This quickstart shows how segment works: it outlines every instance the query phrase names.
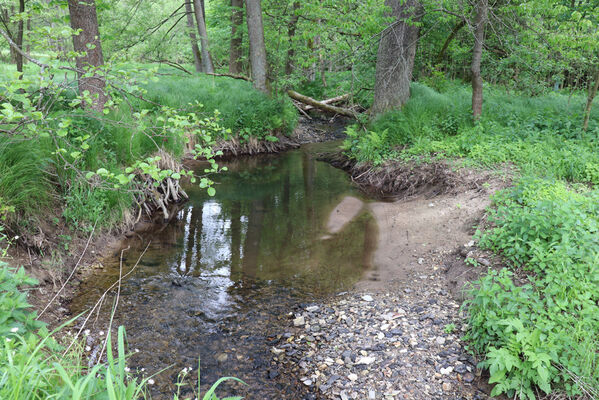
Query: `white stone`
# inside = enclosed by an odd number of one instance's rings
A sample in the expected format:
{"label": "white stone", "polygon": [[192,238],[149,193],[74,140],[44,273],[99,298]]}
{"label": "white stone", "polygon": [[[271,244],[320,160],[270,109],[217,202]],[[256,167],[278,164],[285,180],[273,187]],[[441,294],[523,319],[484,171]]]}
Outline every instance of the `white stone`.
{"label": "white stone", "polygon": [[358,378],[358,377],[355,373],[351,373],[348,375],[348,379],[353,382],[357,380]]}
{"label": "white stone", "polygon": [[372,363],[376,360],[375,357],[372,357],[365,356],[358,358],[355,363],[359,365],[361,364],[366,365],[368,365]]}
{"label": "white stone", "polygon": [[362,299],[365,301],[369,302],[373,301],[373,300],[372,296],[368,295],[364,295],[363,297],[362,295]]}
{"label": "white stone", "polygon": [[449,366],[449,367],[440,369],[440,373],[443,375],[448,375],[453,371],[453,367]]}

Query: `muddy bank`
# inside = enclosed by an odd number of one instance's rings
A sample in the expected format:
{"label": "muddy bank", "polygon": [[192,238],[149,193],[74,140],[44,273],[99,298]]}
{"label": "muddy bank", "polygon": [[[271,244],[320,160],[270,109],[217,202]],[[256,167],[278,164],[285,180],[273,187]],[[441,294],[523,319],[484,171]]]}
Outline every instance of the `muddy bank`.
{"label": "muddy bank", "polygon": [[353,182],[370,195],[379,199],[396,200],[418,195],[432,197],[444,194],[456,194],[463,190],[474,189],[480,190],[483,184],[491,179],[496,179],[491,172],[476,171],[464,168],[458,168],[446,161],[438,161],[427,163],[419,163],[412,161],[388,161],[377,167],[364,163],[359,163],[340,152],[321,154],[319,159],[345,171],[351,176]]}

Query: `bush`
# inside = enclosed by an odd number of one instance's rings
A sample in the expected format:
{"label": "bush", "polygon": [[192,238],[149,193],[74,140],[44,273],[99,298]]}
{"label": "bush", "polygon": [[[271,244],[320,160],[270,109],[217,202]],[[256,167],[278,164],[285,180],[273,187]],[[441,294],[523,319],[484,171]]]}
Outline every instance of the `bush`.
{"label": "bush", "polygon": [[498,273],[493,271],[479,281],[471,293],[472,299],[465,303],[468,308],[470,330],[466,337],[473,349],[484,356],[483,367],[489,368],[491,374],[490,383],[497,383],[491,395],[503,393],[522,398],[534,398],[535,385],[547,394],[556,389],[565,391],[569,395],[581,394],[584,390],[599,390],[599,359],[596,339],[599,335],[599,191],[574,191],[561,182],[551,182],[536,178],[527,178],[512,188],[499,193],[494,200],[495,209],[490,211],[489,220],[493,227],[479,234],[480,246],[500,253],[510,262],[513,268],[521,268],[529,272],[526,284],[517,284],[513,273],[505,269]]}

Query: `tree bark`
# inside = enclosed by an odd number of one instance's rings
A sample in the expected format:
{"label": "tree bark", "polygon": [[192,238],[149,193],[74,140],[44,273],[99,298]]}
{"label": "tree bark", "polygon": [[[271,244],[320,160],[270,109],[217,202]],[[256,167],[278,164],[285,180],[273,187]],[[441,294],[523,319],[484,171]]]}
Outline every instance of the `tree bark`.
{"label": "tree bark", "polygon": [[[21,50],[23,47],[24,25],[24,22],[22,18],[20,18],[17,25],[16,44]],[[24,60],[22,54],[16,52],[15,56],[17,71],[23,73],[23,62]],[[19,13],[24,13],[25,9],[25,0],[19,0]],[[18,79],[22,79],[23,75],[21,74]]]}
{"label": "tree bark", "polygon": [[599,67],[595,73],[594,78],[594,82],[589,82],[589,86],[586,106],[585,109],[584,119],[583,126],[583,131],[587,131],[590,118],[592,104],[595,97],[599,88]]}
{"label": "tree bark", "polygon": [[297,23],[299,19],[299,14],[298,16],[297,11],[300,7],[300,3],[298,1],[294,1],[292,15],[289,21],[287,29],[288,29],[288,35],[289,47],[287,51],[287,57],[286,61],[285,70],[286,75],[290,75],[293,71],[293,63],[295,55],[295,47],[293,42],[296,32]]}
{"label": "tree bark", "polygon": [[240,74],[242,71],[242,50],[241,48],[243,39],[242,36],[242,32],[240,28],[243,22],[243,0],[231,0],[232,13],[231,14],[231,37],[230,42],[229,65],[229,73],[234,74]]}
{"label": "tree bark", "polygon": [[71,28],[76,31],[73,36],[73,42],[74,50],[81,54],[76,60],[77,69],[86,73],[79,73],[78,85],[80,93],[89,92],[92,98],[92,105],[82,103],[84,108],[89,108],[96,111],[102,111],[107,99],[105,92],[105,77],[97,71],[104,63],[97,18],[96,8],[94,0],[68,0]]}
{"label": "tree bark", "polygon": [[420,28],[414,23],[419,21],[422,15],[422,8],[418,0],[385,0],[385,5],[391,9],[391,15],[395,17],[394,23],[383,31],[377,55],[375,79],[375,93],[371,113],[376,114],[395,108],[403,106],[409,98],[416,47]]}
{"label": "tree bark", "polygon": [[209,44],[206,26],[203,1],[201,0],[193,0],[194,4],[194,9],[197,25],[198,32],[200,37],[201,51],[201,57],[203,68],[203,72],[209,73],[213,73],[214,69],[209,49]]}
{"label": "tree bark", "polygon": [[476,7],[476,13],[474,29],[474,44],[471,68],[472,76],[472,111],[474,120],[478,120],[482,114],[483,96],[483,82],[481,74],[481,62],[483,49],[485,28],[488,12],[488,0],[478,0]]}
{"label": "tree bark", "polygon": [[248,32],[249,36],[251,73],[255,88],[265,93],[269,93],[268,70],[264,37],[264,32],[262,19],[261,0],[246,0],[246,8]]}
{"label": "tree bark", "polygon": [[187,27],[189,34],[194,61],[196,72],[202,72],[202,66],[200,52],[197,42],[197,38],[195,34],[193,8],[190,0],[184,0],[185,7],[187,20]]}
{"label": "tree bark", "polygon": [[441,64],[448,48],[451,43],[457,34],[466,24],[465,19],[461,19],[453,28],[449,35],[446,39],[443,45],[436,58],[436,64]]}

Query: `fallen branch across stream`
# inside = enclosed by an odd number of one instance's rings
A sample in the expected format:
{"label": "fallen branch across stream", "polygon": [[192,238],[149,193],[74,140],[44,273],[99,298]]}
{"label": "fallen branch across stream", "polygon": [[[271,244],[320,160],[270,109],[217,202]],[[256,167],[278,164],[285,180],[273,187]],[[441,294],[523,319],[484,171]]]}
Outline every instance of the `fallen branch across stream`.
{"label": "fallen branch across stream", "polygon": [[[345,94],[339,96],[320,101],[323,104],[329,105],[342,102],[350,98],[350,94]],[[304,108],[305,112],[315,108],[314,106],[310,105],[306,105]]]}
{"label": "fallen branch across stream", "polygon": [[[292,90],[288,90],[287,93],[291,98],[309,106],[320,109],[321,110],[327,112],[345,116],[352,118],[355,118],[355,114],[352,110],[344,108],[334,106],[321,101],[318,101],[310,97],[301,94]],[[332,102],[333,98],[328,101]]]}

